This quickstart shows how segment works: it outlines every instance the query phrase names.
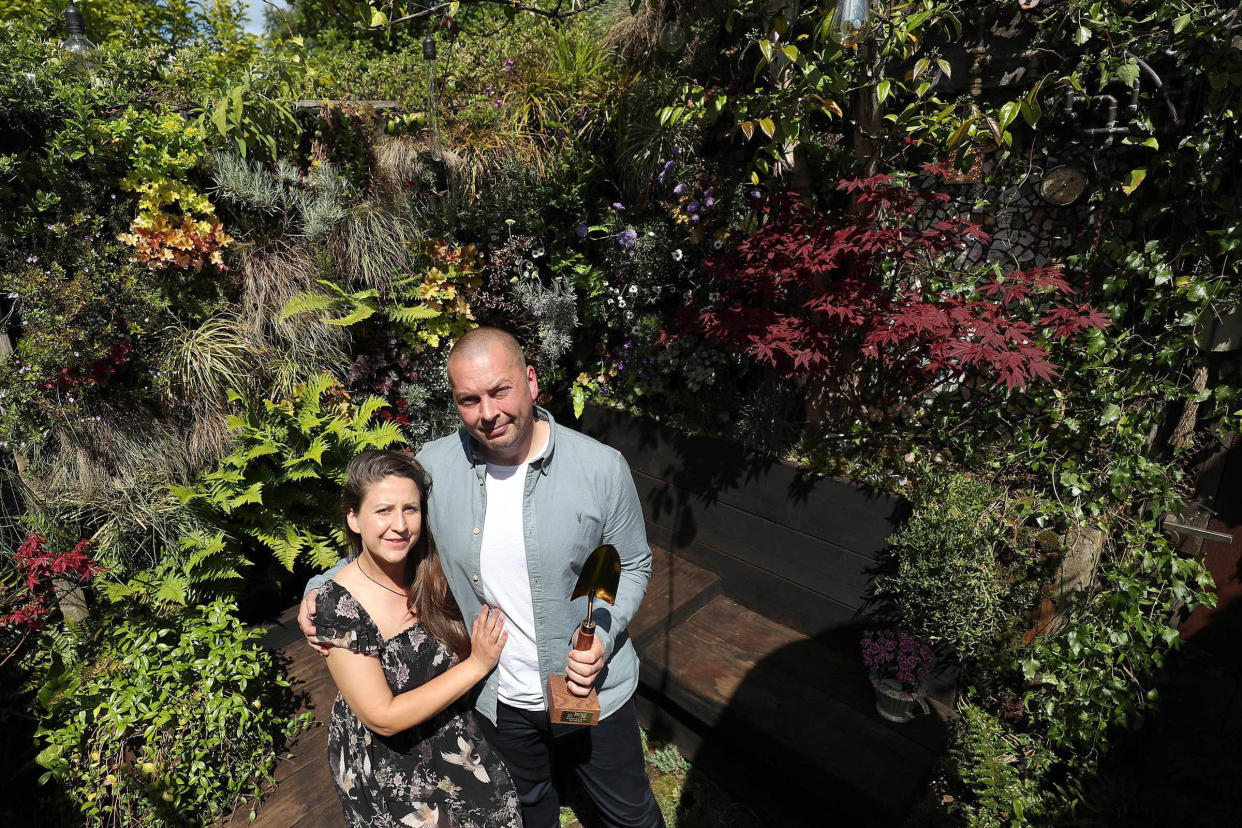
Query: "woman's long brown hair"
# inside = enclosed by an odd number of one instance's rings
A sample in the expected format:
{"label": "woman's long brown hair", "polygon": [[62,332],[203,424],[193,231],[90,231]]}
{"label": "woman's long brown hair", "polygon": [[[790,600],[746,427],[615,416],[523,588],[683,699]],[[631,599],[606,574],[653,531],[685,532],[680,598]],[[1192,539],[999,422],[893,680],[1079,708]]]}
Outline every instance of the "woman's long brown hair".
{"label": "woman's long brown hair", "polygon": [[[431,483],[430,477],[418,461],[407,453],[389,450],[372,450],[356,455],[348,464],[342,500],[345,513],[359,513],[369,487],[392,475],[413,481],[419,493],[421,524],[420,537],[408,552],[406,576],[411,579],[407,605],[430,634],[443,643],[461,659],[467,658],[471,650],[470,639],[459,608],[452,595],[427,520],[427,504]],[[357,557],[362,551],[361,537],[345,523],[345,531],[352,556]]]}

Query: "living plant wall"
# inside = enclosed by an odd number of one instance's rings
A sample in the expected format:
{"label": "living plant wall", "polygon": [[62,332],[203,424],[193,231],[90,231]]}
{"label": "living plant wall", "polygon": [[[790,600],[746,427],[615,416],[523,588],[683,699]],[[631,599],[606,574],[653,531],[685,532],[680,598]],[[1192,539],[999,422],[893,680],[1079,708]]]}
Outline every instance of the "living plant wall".
{"label": "living plant wall", "polygon": [[[0,302],[13,352],[0,364],[0,439],[6,465],[1,643],[10,755],[36,755],[51,823],[164,824],[198,813],[206,821],[249,800],[296,729],[274,665],[244,627],[289,605],[306,572],[333,561],[341,545],[334,504],[345,460],[361,448],[420,442],[455,427],[443,366],[453,339],[476,324],[501,324],[524,339],[547,400],[572,412],[588,402],[624,407],[701,432],[720,434],[911,497],[916,517],[893,543],[894,573],[881,584],[900,626],[929,637],[962,670],[961,720],[925,815],[936,824],[1035,825],[1088,806],[1077,791],[1118,729],[1133,725],[1155,701],[1154,681],[1178,634],[1170,619],[1210,597],[1208,576],[1160,533],[1162,515],[1180,509],[1208,429],[1236,426],[1238,373],[1226,324],[1239,300],[1236,160],[1242,33],[1236,13],[1207,2],[884,3],[859,32],[844,32],[832,4],[619,2],[427,5],[296,0],[269,14],[263,39],[244,33],[239,2],[80,2],[95,52],[79,60],[61,51],[60,6],[0,0]],[[209,686],[180,670],[191,656],[218,671]],[[224,744],[202,735],[222,728],[242,735]]]}

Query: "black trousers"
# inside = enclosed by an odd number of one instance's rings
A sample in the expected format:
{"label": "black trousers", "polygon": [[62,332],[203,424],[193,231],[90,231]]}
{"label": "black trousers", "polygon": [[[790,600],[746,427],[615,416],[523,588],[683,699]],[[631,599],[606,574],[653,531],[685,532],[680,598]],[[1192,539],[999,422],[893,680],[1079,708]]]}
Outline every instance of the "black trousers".
{"label": "black trousers", "polygon": [[553,781],[554,769],[567,765],[572,768],[596,806],[605,826],[619,828],[664,828],[664,820],[651,790],[646,771],[633,699],[593,727],[580,727],[566,735],[554,737],[547,712],[522,710],[499,703],[495,728],[482,715],[477,718],[486,736],[505,761],[514,782],[522,808],[524,828],[558,828],[560,800]]}

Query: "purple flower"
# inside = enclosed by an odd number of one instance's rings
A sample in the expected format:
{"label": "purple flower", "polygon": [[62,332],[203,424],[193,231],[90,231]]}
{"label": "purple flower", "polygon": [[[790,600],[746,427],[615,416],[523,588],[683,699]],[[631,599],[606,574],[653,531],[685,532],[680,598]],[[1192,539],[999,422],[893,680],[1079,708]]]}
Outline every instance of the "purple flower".
{"label": "purple flower", "polygon": [[512,69],[514,65],[514,61],[511,59],[506,59],[503,64],[503,69],[507,71]]}
{"label": "purple flower", "polygon": [[707,190],[704,194],[703,202],[703,206],[705,209],[713,206],[716,202],[715,198],[711,195],[711,191]]}
{"label": "purple flower", "polygon": [[699,212],[700,208],[700,202],[697,200],[692,200],[686,207],[687,212],[692,214]]}
{"label": "purple flower", "polygon": [[503,105],[503,101],[501,98],[497,98],[494,102],[496,107],[500,107]]}
{"label": "purple flower", "polygon": [[576,234],[579,239],[587,237],[589,230],[588,226],[585,224],[579,224],[576,229]]}
{"label": "purple flower", "polygon": [[675,167],[675,161],[669,160],[664,165],[661,172],[659,173],[658,178],[659,183],[664,184],[667,174]]}
{"label": "purple flower", "polygon": [[632,228],[628,228],[621,232],[617,237],[618,244],[622,247],[627,249],[633,246],[637,238],[637,232]]}
{"label": "purple flower", "polygon": [[757,199],[761,197],[762,193],[757,189],[752,190],[750,194],[752,198]]}
{"label": "purple flower", "polygon": [[673,190],[674,195],[679,196],[683,195],[686,190],[685,184],[677,184]]}
{"label": "purple flower", "polygon": [[625,205],[619,202],[615,202],[611,205],[614,210],[618,212],[624,212],[626,209]]}

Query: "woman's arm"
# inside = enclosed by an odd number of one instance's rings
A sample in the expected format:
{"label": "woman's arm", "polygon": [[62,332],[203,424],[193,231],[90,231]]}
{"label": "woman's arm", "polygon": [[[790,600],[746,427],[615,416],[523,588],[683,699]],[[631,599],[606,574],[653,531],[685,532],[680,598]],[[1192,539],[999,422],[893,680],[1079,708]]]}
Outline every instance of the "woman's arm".
{"label": "woman's arm", "polygon": [[466,693],[494,668],[507,637],[499,610],[492,611],[485,605],[473,625],[471,640],[472,652],[467,659],[418,687],[394,697],[389,687],[378,658],[337,647],[331,648],[327,660],[329,669],[343,697],[360,721],[369,729],[382,736],[390,736],[416,726],[433,717]]}

